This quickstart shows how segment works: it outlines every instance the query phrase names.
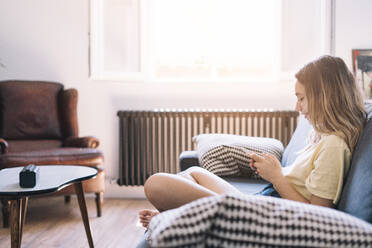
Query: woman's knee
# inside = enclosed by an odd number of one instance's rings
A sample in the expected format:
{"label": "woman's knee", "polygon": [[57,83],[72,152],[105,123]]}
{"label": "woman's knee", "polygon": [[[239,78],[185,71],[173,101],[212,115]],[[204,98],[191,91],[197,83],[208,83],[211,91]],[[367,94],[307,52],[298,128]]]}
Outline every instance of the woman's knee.
{"label": "woman's knee", "polygon": [[198,177],[194,175],[196,175],[206,169],[204,169],[198,166],[194,166],[190,167],[184,171],[180,172],[178,175],[182,176],[182,177],[192,181],[196,183],[197,183],[196,177]]}
{"label": "woman's knee", "polygon": [[203,172],[207,171],[205,169],[199,166],[193,166],[191,167],[190,167],[184,171],[187,172],[189,174]]}
{"label": "woman's knee", "polygon": [[[179,189],[178,183],[180,182],[178,177],[176,175],[165,173],[156,173],[147,179],[145,183],[144,188],[145,194],[147,198],[159,211],[163,211],[169,209],[169,201],[173,200],[175,191]],[[173,190],[171,193],[169,190],[171,187]]]}
{"label": "woman's knee", "polygon": [[165,173],[156,173],[148,178],[145,183],[144,186],[144,191],[146,196],[149,200],[153,199],[155,195],[158,195],[164,188],[163,186],[165,178]]}
{"label": "woman's knee", "polygon": [[209,171],[201,167],[197,166],[192,166],[194,167],[191,167],[186,170],[187,174],[191,176],[196,181],[198,181],[198,178],[201,176],[203,176],[211,174]]}

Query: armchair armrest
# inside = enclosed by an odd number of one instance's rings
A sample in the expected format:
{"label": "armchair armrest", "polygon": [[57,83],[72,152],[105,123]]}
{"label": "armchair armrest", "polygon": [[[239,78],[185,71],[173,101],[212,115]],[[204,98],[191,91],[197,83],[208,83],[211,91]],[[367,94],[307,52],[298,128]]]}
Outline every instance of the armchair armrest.
{"label": "armchair armrest", "polygon": [[98,138],[91,136],[87,136],[85,137],[69,137],[64,140],[63,145],[65,147],[71,147],[90,148],[96,148],[99,146],[99,142],[100,143]]}
{"label": "armchair armrest", "polygon": [[4,154],[8,152],[8,145],[7,141],[1,138],[0,139],[0,154]]}

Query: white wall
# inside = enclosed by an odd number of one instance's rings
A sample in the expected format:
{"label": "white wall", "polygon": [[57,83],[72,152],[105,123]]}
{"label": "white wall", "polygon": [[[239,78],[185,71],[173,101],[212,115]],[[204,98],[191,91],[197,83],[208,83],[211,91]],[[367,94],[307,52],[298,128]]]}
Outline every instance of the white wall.
{"label": "white wall", "polygon": [[336,0],[336,35],[335,33],[336,42],[335,51],[337,56],[344,58],[348,65],[352,68],[351,53],[351,49],[372,49],[372,0],[357,0],[353,1],[343,0]]}
{"label": "white wall", "polygon": [[[105,155],[105,165],[106,173],[109,178],[117,178],[119,169],[118,140],[118,119],[116,115],[118,110],[131,109],[176,108],[266,108],[289,109],[294,108],[293,82],[261,85],[249,84],[226,85],[218,84],[160,84],[156,85],[150,84],[116,82],[104,81],[93,81],[89,79],[89,68],[88,64],[89,56],[89,0],[0,0],[0,62],[6,65],[6,69],[0,68],[0,80],[11,79],[46,80],[63,82],[67,88],[72,87],[77,88],[79,92],[79,115],[80,135],[95,135],[101,139],[101,148]],[[351,48],[372,48],[371,22],[368,18],[372,12],[372,2],[368,0],[349,1],[345,0],[338,0],[336,12],[337,17],[336,34],[336,54],[342,57],[350,64]],[[107,187],[106,196],[133,197],[143,197],[142,187],[120,187],[111,183],[107,179]]]}

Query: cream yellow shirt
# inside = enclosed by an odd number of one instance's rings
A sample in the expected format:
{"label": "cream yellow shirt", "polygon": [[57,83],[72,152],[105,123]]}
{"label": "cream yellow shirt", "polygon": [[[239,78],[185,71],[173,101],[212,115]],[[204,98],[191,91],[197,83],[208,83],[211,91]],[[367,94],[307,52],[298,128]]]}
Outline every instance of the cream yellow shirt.
{"label": "cream yellow shirt", "polygon": [[344,178],[349,169],[351,157],[351,153],[344,140],[337,136],[333,135],[323,135],[319,141],[315,144],[307,146],[297,157],[293,164],[287,167],[283,168],[283,173],[295,189],[298,192],[308,200],[310,200],[311,195],[333,200],[334,205],[338,202],[341,192]]}

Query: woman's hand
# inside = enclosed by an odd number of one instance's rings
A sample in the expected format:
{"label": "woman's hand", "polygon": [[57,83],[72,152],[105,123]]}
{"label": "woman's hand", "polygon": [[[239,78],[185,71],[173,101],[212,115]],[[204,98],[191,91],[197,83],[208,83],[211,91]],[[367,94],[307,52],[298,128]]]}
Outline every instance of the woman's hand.
{"label": "woman's hand", "polygon": [[159,214],[159,212],[155,210],[154,210],[144,209],[146,210],[141,210],[139,213],[139,220],[143,227],[147,228],[152,218],[158,214]]}
{"label": "woman's hand", "polygon": [[255,153],[250,153],[246,155],[251,159],[250,167],[256,171],[256,174],[260,175],[262,178],[274,184],[274,181],[283,177],[282,171],[282,167],[280,161],[273,155],[264,153],[262,156]]}

